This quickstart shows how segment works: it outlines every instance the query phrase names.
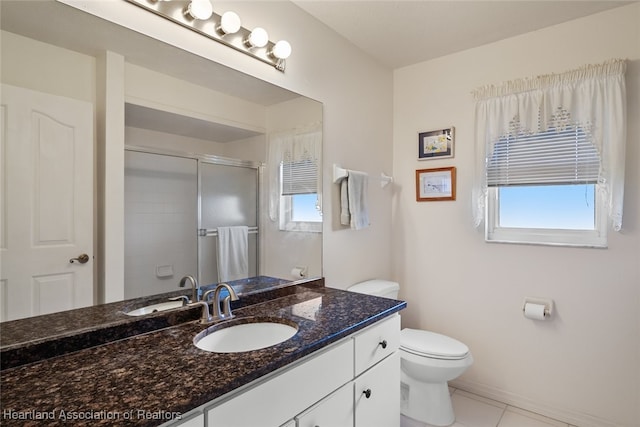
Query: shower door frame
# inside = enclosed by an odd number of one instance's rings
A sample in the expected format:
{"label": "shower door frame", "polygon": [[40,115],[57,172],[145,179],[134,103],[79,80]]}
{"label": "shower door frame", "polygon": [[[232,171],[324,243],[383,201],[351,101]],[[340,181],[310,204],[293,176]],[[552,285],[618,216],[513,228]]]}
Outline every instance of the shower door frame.
{"label": "shower door frame", "polygon": [[197,180],[197,228],[195,232],[197,247],[196,273],[199,284],[202,276],[200,257],[201,252],[200,241],[200,237],[206,237],[212,235],[207,233],[207,229],[202,229],[202,204],[201,191],[202,187],[201,176],[201,163],[227,166],[240,167],[256,170],[257,187],[256,202],[256,228],[250,227],[250,233],[255,230],[256,238],[256,275],[260,275],[262,249],[261,248],[261,235],[260,231],[262,222],[261,211],[263,200],[263,184],[265,163],[257,161],[245,160],[214,155],[185,152],[167,149],[152,147],[133,145],[125,145],[125,151],[130,151],[148,154],[163,155],[196,160]]}

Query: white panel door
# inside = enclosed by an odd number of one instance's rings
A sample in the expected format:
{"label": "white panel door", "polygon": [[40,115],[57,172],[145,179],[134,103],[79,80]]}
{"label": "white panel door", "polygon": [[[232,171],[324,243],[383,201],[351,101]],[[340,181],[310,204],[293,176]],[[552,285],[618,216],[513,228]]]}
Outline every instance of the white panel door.
{"label": "white panel door", "polygon": [[[76,308],[93,304],[93,145],[93,106],[89,103],[2,84],[1,97],[2,127],[0,131],[0,187],[2,194],[0,198],[0,255],[0,320],[4,321]],[[88,262],[70,261],[83,254],[88,254]]]}

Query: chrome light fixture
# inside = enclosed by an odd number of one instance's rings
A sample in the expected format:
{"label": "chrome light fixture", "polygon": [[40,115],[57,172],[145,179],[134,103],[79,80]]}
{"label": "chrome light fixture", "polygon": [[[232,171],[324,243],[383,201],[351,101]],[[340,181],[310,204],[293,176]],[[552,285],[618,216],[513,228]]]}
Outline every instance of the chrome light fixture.
{"label": "chrome light fixture", "polygon": [[220,22],[216,28],[222,35],[233,34],[239,31],[241,27],[241,22],[240,18],[236,13],[231,11],[227,11],[220,17]]}
{"label": "chrome light fixture", "polygon": [[285,72],[286,60],[291,54],[291,45],[283,40],[274,43],[270,41],[267,31],[261,27],[257,27],[252,30],[242,27],[240,18],[235,12],[229,11],[219,15],[214,12],[214,7],[210,0],[125,0],[182,26],[273,66],[281,72]]}
{"label": "chrome light fixture", "polygon": [[251,48],[261,48],[266,46],[269,41],[268,38],[268,33],[262,27],[257,27],[251,32],[245,42],[246,45]]}
{"label": "chrome light fixture", "polygon": [[212,16],[213,12],[213,7],[210,0],[191,0],[187,6],[185,10],[185,15],[191,16],[193,19],[206,20]]}
{"label": "chrome light fixture", "polygon": [[[276,64],[282,64],[283,70],[285,65],[285,61],[290,55],[292,50],[291,46],[288,42],[284,40],[279,40],[273,47],[269,52],[269,56],[270,55],[275,58]],[[275,66],[278,68],[278,65]]]}

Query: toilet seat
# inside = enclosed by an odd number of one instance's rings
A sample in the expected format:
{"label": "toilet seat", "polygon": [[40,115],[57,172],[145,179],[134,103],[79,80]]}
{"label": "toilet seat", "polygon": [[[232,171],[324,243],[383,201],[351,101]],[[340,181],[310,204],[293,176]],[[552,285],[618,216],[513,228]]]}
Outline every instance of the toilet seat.
{"label": "toilet seat", "polygon": [[405,328],[401,332],[401,336],[400,349],[419,356],[439,359],[456,360],[463,359],[469,355],[469,348],[464,344],[450,337],[440,334],[428,331]]}

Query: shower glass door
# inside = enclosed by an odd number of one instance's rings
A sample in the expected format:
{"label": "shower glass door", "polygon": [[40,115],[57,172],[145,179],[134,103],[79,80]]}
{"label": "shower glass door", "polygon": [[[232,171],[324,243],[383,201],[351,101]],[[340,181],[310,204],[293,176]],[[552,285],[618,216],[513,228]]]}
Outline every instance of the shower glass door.
{"label": "shower glass door", "polygon": [[198,265],[200,282],[203,285],[219,282],[217,259],[218,244],[217,227],[244,226],[249,227],[248,242],[248,253],[249,269],[247,277],[257,276],[259,265],[258,253],[259,235],[258,225],[259,185],[259,166],[251,162],[211,162],[204,160],[200,160],[198,165],[199,169],[200,191],[199,261]]}

